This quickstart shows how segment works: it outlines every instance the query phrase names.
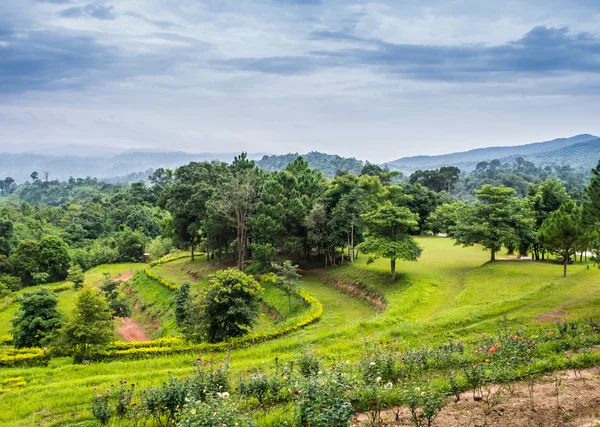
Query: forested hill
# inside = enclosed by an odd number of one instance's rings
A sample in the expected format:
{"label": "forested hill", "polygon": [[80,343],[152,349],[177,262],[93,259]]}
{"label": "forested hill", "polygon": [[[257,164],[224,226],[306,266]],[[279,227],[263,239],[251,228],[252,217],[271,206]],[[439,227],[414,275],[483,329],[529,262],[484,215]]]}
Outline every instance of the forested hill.
{"label": "forested hill", "polygon": [[[421,169],[434,169],[445,166],[456,166],[465,171],[473,170],[480,161],[490,161],[496,159],[506,162],[521,157],[534,162],[537,166],[545,166],[557,162],[561,164],[569,164],[575,167],[580,166],[588,170],[595,166],[598,158],[598,137],[590,134],[583,134],[567,138],[561,138],[548,141],[516,146],[489,147],[442,155],[405,157],[382,164],[392,170],[400,170],[404,172],[411,172]],[[570,158],[577,150],[564,150],[572,145],[585,143],[590,141],[596,141],[580,149],[588,148],[593,151],[585,155],[589,157],[586,162],[579,158]],[[565,154],[568,158],[562,158]]]}
{"label": "forested hill", "polygon": [[[334,177],[338,170],[343,169],[351,173],[359,175],[365,163],[354,158],[348,158],[317,152],[310,152],[302,156],[311,168],[318,170],[328,177]],[[256,164],[261,168],[270,171],[278,171],[282,170],[300,156],[297,152],[283,155],[266,155]]]}

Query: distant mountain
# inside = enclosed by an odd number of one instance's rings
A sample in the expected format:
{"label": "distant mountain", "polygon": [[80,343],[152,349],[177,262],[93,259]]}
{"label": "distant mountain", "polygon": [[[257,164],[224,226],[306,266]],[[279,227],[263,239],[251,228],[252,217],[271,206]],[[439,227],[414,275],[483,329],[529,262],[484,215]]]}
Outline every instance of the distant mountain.
{"label": "distant mountain", "polygon": [[[310,152],[301,156],[307,161],[308,165],[313,169],[317,169],[325,175],[333,178],[338,170],[343,169],[351,173],[358,175],[364,166],[364,162],[353,158],[348,158],[317,152]],[[270,171],[279,171],[285,169],[286,166],[300,156],[298,153],[289,153],[291,154],[265,156],[256,163],[261,168]]]}
{"label": "distant mountain", "polygon": [[[215,160],[231,162],[237,153],[203,153],[132,151],[127,151],[117,155],[91,156],[61,155],[34,154],[28,153],[0,153],[0,177],[10,176],[18,182],[22,182],[29,179],[31,172],[37,171],[42,179],[44,171],[50,172],[50,179],[66,180],[70,177],[95,177],[99,179],[129,176],[133,177],[141,171],[163,167],[172,169],[193,161],[208,161]],[[265,153],[251,153],[247,156],[252,159],[257,159],[262,157]]]}
{"label": "distant mountain", "polygon": [[600,138],[596,138],[588,141],[581,142],[559,149],[523,156],[525,160],[531,161],[536,165],[540,167],[546,166],[554,164],[559,165],[568,165],[575,169],[584,169],[588,170],[593,168],[597,165],[600,158]]}
{"label": "distant mountain", "polygon": [[481,148],[467,151],[433,156],[418,156],[401,158],[390,162],[385,163],[381,166],[386,166],[391,170],[400,170],[406,173],[411,173],[420,169],[436,169],[443,166],[456,166],[464,170],[473,170],[478,162],[496,159],[508,161],[517,157],[522,157],[526,158],[546,152],[559,150],[575,144],[597,139],[599,137],[589,134],[583,134],[572,137],[556,139],[551,141],[533,143],[524,145]]}

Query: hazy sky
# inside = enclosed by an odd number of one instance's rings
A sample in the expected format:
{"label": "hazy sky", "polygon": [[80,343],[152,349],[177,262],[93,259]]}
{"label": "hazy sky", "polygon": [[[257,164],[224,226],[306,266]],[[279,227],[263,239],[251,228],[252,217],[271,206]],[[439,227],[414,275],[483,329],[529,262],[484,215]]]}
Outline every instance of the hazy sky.
{"label": "hazy sky", "polygon": [[447,0],[427,1],[421,0],[354,2],[335,0],[104,0],[0,0],[0,143],[59,142],[166,148],[193,151],[305,152],[317,150],[379,162],[409,155],[442,153],[492,145],[512,145],[586,133],[600,134],[600,0]]}

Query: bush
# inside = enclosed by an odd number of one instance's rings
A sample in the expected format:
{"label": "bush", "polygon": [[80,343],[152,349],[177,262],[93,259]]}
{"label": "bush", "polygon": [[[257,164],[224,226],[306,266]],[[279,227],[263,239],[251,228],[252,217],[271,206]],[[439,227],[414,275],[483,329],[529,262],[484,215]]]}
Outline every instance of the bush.
{"label": "bush", "polygon": [[298,414],[301,426],[320,427],[344,427],[349,426],[354,410],[351,404],[345,396],[347,386],[341,375],[334,371],[334,374],[317,375],[312,377],[307,381],[302,389],[293,391],[298,397]]}
{"label": "bush", "polygon": [[258,425],[248,418],[242,415],[236,405],[231,400],[227,394],[221,394],[220,397],[214,397],[206,401],[190,401],[184,405],[179,415],[179,419],[176,425],[178,427],[213,427],[226,426],[253,427]]}
{"label": "bush", "polygon": [[226,269],[218,272],[211,277],[211,286],[202,298],[199,304],[193,304],[188,321],[184,330],[187,338],[192,341],[199,342],[205,340],[214,343],[246,335],[255,321],[259,313],[258,298],[263,293],[263,289],[254,278],[234,269]]}
{"label": "bush", "polygon": [[433,421],[439,413],[447,404],[447,399],[445,393],[439,390],[433,388],[423,389],[419,387],[410,387],[405,390],[404,399],[404,403],[408,408],[411,414],[411,420],[416,427],[431,427]]}

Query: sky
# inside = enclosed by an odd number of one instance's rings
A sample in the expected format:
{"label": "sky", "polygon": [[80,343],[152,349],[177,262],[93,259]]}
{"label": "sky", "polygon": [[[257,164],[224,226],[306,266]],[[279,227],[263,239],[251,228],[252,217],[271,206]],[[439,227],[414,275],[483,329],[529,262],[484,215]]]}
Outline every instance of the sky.
{"label": "sky", "polygon": [[319,151],[381,162],[418,154],[438,154],[494,145],[516,145],[585,133],[600,134],[600,1],[596,0],[431,0],[354,2],[337,0],[0,0],[0,144],[89,144],[135,148],[145,147],[194,152],[259,152],[278,153]]}

